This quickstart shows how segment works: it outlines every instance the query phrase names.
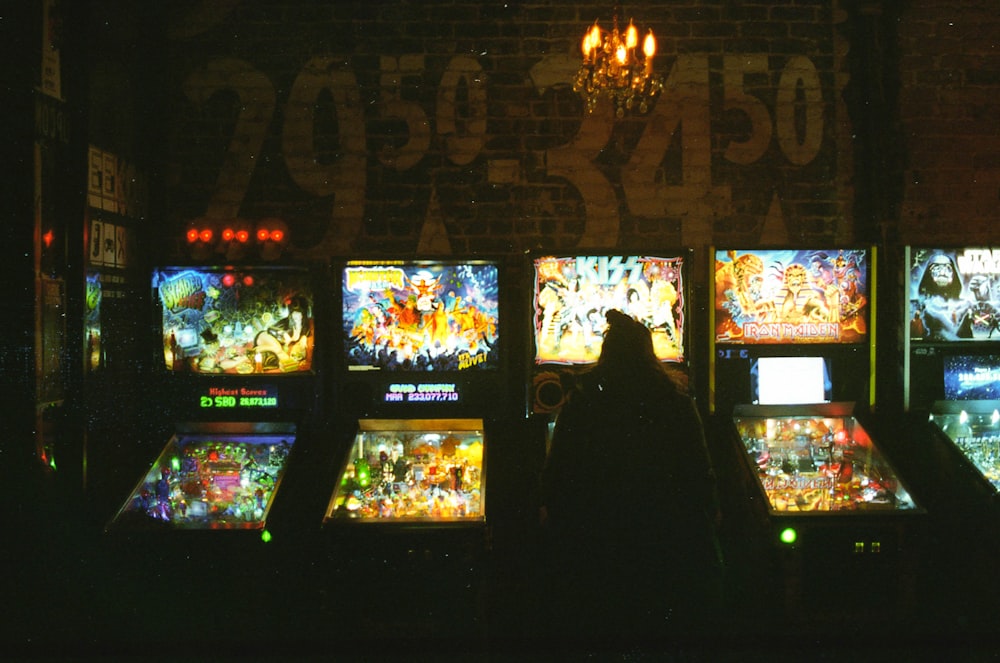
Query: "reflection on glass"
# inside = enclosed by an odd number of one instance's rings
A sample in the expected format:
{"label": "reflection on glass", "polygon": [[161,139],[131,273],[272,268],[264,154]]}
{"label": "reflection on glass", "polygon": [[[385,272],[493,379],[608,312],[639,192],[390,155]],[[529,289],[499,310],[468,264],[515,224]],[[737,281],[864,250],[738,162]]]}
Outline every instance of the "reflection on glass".
{"label": "reflection on glass", "polygon": [[159,456],[125,502],[112,524],[117,525],[144,527],[168,525],[180,529],[258,529],[263,527],[285,468],[288,455],[294,442],[294,437],[271,435],[178,435],[173,436]]}
{"label": "reflection on glass", "polygon": [[438,522],[484,520],[484,443],[481,420],[362,420],[347,460],[340,474],[324,520],[397,521]]}
{"label": "reflection on glass", "polygon": [[735,418],[737,429],[747,452],[758,468],[757,475],[773,509],[777,511],[799,511],[904,510],[916,508],[914,503],[892,469],[874,445],[864,428],[852,417],[823,417],[801,416],[771,417],[743,417]]}
{"label": "reflection on glass", "polygon": [[931,420],[954,442],[956,446],[995,489],[1000,490],[1000,411],[995,409],[991,411],[968,413],[965,409],[958,413],[942,413],[931,415]]}

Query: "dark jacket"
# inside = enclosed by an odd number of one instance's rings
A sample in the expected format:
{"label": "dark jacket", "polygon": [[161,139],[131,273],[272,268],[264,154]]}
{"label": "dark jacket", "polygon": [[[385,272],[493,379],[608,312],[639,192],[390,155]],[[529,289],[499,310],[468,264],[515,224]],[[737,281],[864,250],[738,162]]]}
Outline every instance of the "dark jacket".
{"label": "dark jacket", "polygon": [[573,639],[584,633],[593,638],[629,643],[687,631],[695,624],[712,624],[722,603],[722,568],[715,532],[718,504],[714,475],[700,417],[691,398],[679,391],[654,353],[649,329],[616,310],[605,314],[609,324],[598,365],[581,377],[580,388],[572,393],[557,419],[550,449],[542,475],[541,502],[543,506],[546,578],[544,603],[555,637]]}
{"label": "dark jacket", "polygon": [[543,472],[541,494],[552,530],[569,537],[591,537],[658,542],[708,535],[719,511],[716,484],[699,414],[691,398],[679,392],[665,373],[651,371],[622,381],[599,367],[583,377],[581,389],[572,394],[557,419],[550,452]]}

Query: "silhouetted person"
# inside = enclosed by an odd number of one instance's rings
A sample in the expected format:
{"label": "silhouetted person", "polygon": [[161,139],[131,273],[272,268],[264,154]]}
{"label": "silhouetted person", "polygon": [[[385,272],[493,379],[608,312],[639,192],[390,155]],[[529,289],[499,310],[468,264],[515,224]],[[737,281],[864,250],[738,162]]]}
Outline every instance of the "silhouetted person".
{"label": "silhouetted person", "polygon": [[581,376],[580,388],[572,393],[557,419],[550,450],[542,476],[541,514],[548,554],[547,614],[553,634],[586,647],[630,647],[659,642],[675,633],[685,636],[709,621],[721,604],[721,565],[715,532],[719,514],[714,472],[707,449],[701,420],[693,401],[678,389],[654,353],[650,330],[618,310],[607,311],[608,327],[597,366]]}

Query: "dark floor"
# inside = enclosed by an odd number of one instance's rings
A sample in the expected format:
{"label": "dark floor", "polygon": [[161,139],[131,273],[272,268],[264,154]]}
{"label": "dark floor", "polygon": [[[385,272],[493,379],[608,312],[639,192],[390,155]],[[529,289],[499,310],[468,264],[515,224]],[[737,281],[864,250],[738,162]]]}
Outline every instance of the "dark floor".
{"label": "dark floor", "polygon": [[176,532],[106,533],[98,514],[91,514],[78,496],[45,473],[37,473],[11,504],[4,545],[7,612],[1,623],[5,659],[77,660],[212,661],[277,657],[281,660],[520,660],[526,657],[571,660],[783,661],[802,660],[926,660],[927,652],[947,652],[950,661],[985,661],[1000,658],[1000,640],[995,597],[997,551],[973,530],[963,539],[925,528],[905,544],[910,553],[891,556],[880,566],[819,551],[774,549],[733,528],[724,539],[728,565],[726,607],[712,622],[691,624],[662,638],[613,639],[582,631],[562,639],[551,637],[552,606],[543,602],[546,580],[537,531],[523,514],[495,520],[487,531],[420,532],[409,535],[342,537],[317,527],[275,531],[274,539],[266,544],[253,532]]}

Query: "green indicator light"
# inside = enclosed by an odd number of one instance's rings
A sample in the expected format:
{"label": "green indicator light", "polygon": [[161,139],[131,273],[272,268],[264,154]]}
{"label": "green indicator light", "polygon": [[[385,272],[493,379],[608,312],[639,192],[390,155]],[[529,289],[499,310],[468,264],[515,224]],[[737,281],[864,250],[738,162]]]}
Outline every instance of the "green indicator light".
{"label": "green indicator light", "polygon": [[362,458],[360,458],[355,461],[355,474],[359,485],[363,488],[369,487],[370,482],[370,467],[367,461]]}
{"label": "green indicator light", "polygon": [[779,536],[781,542],[789,545],[795,543],[797,539],[797,531],[793,528],[789,527],[782,530]]}
{"label": "green indicator light", "polygon": [[266,543],[270,542],[272,537],[270,532],[266,529],[262,530],[261,539],[264,543]]}
{"label": "green indicator light", "polygon": [[181,465],[180,460],[178,457],[175,456],[171,458],[171,466],[172,470],[176,472],[180,470]]}
{"label": "green indicator light", "polygon": [[55,460],[54,456],[50,458],[49,465],[52,469],[57,471],[56,461]]}

